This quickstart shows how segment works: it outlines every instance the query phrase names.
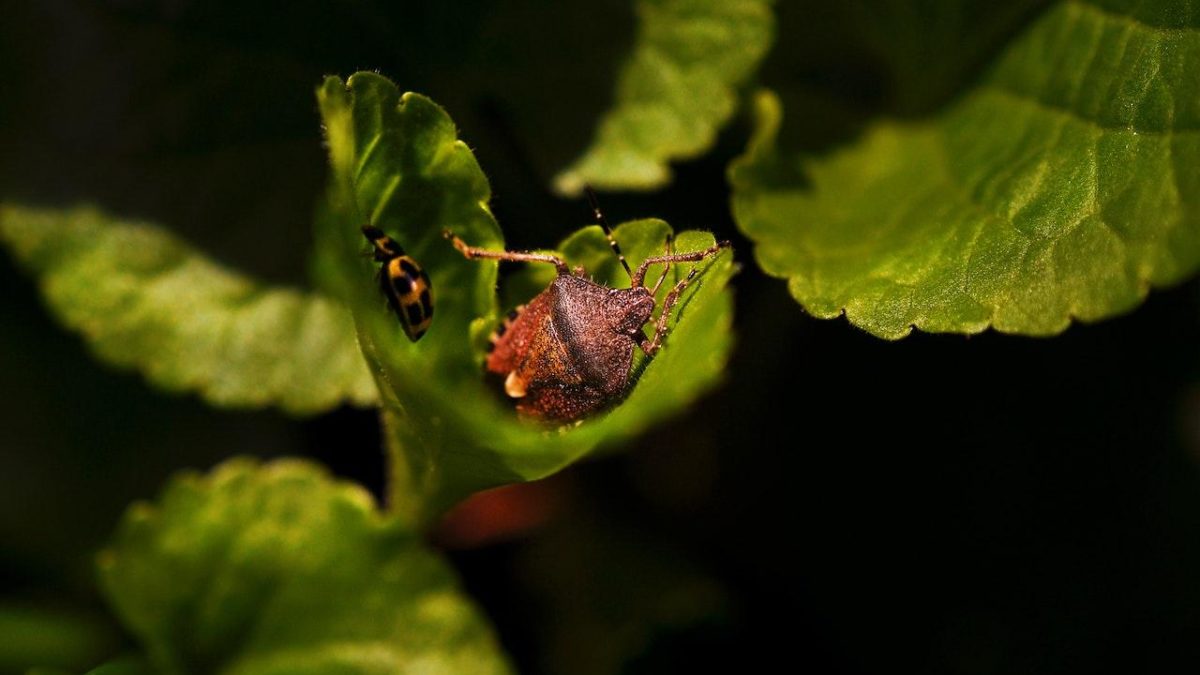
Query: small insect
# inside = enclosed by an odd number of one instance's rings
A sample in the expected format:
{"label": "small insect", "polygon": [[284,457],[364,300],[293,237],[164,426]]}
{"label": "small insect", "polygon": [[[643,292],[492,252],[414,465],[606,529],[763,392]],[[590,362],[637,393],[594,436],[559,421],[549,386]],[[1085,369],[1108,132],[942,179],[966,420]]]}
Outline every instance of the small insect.
{"label": "small insect", "polygon": [[[669,313],[697,272],[696,266],[668,292],[652,338],[646,336],[642,327],[650,320],[656,306],[655,295],[667,275],[669,264],[700,261],[715,255],[730,245],[726,240],[702,251],[671,254],[671,237],[667,239],[665,255],[646,258],[635,271],[630,269],[589,189],[593,211],[611,247],[631,279],[631,288],[620,289],[603,286],[585,277],[583,268],[570,269],[558,256],[537,253],[482,250],[468,245],[448,230],[443,233],[467,259],[491,258],[503,261],[552,263],[558,271],[553,282],[526,305],[513,310],[493,334],[491,349],[486,362],[486,370],[504,377],[505,394],[517,400],[518,413],[550,422],[574,421],[620,399],[626,391],[635,344],[650,358],[659,350],[666,335]],[[664,272],[651,289],[643,284],[649,266],[664,263]]]}
{"label": "small insect", "polygon": [[378,276],[381,289],[390,307],[398,317],[407,336],[414,342],[423,336],[431,323],[433,315],[433,303],[431,285],[426,273],[403,249],[397,242],[378,228],[368,224],[362,227],[362,232],[372,246],[374,260],[382,264]]}

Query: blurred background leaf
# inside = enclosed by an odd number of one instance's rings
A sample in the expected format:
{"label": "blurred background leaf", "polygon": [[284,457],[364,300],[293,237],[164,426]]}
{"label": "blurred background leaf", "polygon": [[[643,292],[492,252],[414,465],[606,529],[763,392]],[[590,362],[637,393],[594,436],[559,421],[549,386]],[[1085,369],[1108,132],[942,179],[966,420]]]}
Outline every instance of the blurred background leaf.
{"label": "blurred background leaf", "polygon": [[[86,671],[86,675],[152,675],[156,672],[139,657],[131,656],[112,660]],[[43,667],[37,667],[27,670],[25,675],[73,675],[75,671]]]}
{"label": "blurred background leaf", "polygon": [[0,672],[21,672],[32,664],[39,664],[46,667],[83,668],[107,658],[120,644],[120,634],[107,616],[68,607],[36,606],[5,604],[0,606],[0,634],[5,637],[0,643]]}
{"label": "blurred background leaf", "polygon": [[174,478],[155,505],[135,504],[127,513],[113,541],[99,556],[100,579],[110,602],[161,672],[296,673],[378,673],[418,670],[431,673],[501,673],[510,671],[489,629],[470,602],[459,594],[454,576],[436,556],[426,551],[418,536],[376,512],[371,495],[359,487],[329,480],[323,470],[301,461],[279,461],[265,465],[242,459],[228,461],[206,476],[189,474]]}
{"label": "blurred background leaf", "polygon": [[123,658],[102,665],[92,670],[88,671],[88,675],[149,675],[154,672],[143,660],[136,658]]}
{"label": "blurred background leaf", "polygon": [[294,414],[313,414],[335,408],[345,400],[364,407],[376,401],[376,390],[355,346],[352,322],[348,312],[334,301],[288,289],[266,287],[215,264],[163,230],[145,223],[116,222],[94,209],[52,210],[0,205],[0,239],[38,280],[48,305],[69,328],[79,331],[98,357],[117,366],[138,369],[152,384],[171,391],[194,391],[217,407],[260,407],[273,405]]}
{"label": "blurred background leaf", "polygon": [[670,181],[669,161],[695,157],[712,147],[718,130],[732,115],[738,103],[738,88],[754,71],[773,41],[773,24],[770,0],[637,0],[638,28],[634,50],[622,67],[617,81],[615,106],[599,121],[594,139],[584,154],[554,179],[557,191],[578,197],[587,183],[599,189],[652,189]]}
{"label": "blurred background leaf", "polygon": [[782,112],[778,98],[764,94],[758,103],[758,131],[745,157],[731,168],[735,215],[744,232],[757,242],[756,257],[767,273],[787,278],[793,295],[810,313],[825,319],[845,314],[851,322],[885,339],[905,336],[913,326],[927,331],[976,333],[992,325],[1004,332],[1044,335],[1062,332],[1073,318],[1091,322],[1136,307],[1151,286],[1172,285],[1193,272],[1200,261],[1200,146],[1195,143],[1200,83],[1189,75],[1200,67],[1200,39],[1193,30],[1161,31],[1157,25],[1176,22],[1173,3],[1138,4],[1150,24],[1131,18],[1118,3],[1107,9],[1080,3],[1061,3],[1013,41],[982,79],[970,85],[948,110],[924,122],[874,124],[853,147],[816,160],[776,148]]}

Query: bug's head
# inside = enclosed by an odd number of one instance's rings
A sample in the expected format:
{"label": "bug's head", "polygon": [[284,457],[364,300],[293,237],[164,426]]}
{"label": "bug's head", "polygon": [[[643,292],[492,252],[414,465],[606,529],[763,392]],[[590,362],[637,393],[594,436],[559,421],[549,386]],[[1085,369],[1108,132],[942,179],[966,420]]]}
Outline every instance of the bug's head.
{"label": "bug's head", "polygon": [[361,227],[362,231],[367,240],[371,243],[374,260],[378,262],[386,262],[396,257],[404,255],[404,249],[394,240],[377,227],[368,224]]}
{"label": "bug's head", "polygon": [[654,298],[645,287],[636,287],[627,289],[615,289],[611,291],[606,303],[606,313],[610,325],[615,332],[631,336],[636,336],[651,317],[655,306]]}

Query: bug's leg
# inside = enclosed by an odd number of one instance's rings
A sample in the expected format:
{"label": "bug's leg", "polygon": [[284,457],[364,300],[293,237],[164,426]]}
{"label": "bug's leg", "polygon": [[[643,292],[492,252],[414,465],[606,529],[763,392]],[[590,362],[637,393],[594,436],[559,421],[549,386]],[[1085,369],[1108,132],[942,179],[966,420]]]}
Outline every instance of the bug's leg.
{"label": "bug's leg", "polygon": [[454,247],[468,259],[476,259],[485,258],[511,262],[540,262],[552,264],[556,267],[559,276],[569,275],[570,271],[564,261],[556,256],[546,254],[523,252],[497,251],[491,251],[470,246],[447,229],[443,231],[443,236],[451,240]]}
{"label": "bug's leg", "polygon": [[[659,289],[669,273],[670,265],[668,264],[664,266],[663,271],[658,280],[650,291],[650,296],[655,297]],[[673,252],[673,245],[674,233],[668,233],[665,245],[665,250],[664,255],[670,256]]]}
{"label": "bug's leg", "polygon": [[664,300],[662,312],[658,318],[653,339],[643,338],[638,345],[647,356],[653,356],[661,345],[667,330],[667,323],[671,311],[683,292],[697,274],[698,268],[694,266],[685,278],[675,285]]}
{"label": "bug's leg", "polygon": [[647,269],[650,265],[664,263],[668,264],[686,262],[697,262],[717,254],[723,249],[732,245],[729,241],[722,241],[704,250],[686,253],[649,257],[640,264],[633,277],[632,287],[642,286]]}

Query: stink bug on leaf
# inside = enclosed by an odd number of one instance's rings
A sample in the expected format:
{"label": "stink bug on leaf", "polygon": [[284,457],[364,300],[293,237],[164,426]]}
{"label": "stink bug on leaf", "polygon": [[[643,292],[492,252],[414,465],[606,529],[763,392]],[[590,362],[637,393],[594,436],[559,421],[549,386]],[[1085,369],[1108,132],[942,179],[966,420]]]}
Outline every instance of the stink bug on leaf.
{"label": "stink bug on leaf", "polygon": [[379,278],[380,287],[390,307],[398,317],[407,336],[415,342],[423,336],[431,323],[433,315],[432,291],[429,279],[424,271],[403,249],[397,242],[378,228],[371,225],[363,225],[362,232],[371,244],[374,261],[381,263]]}
{"label": "stink bug on leaf", "polygon": [[[645,259],[635,270],[631,270],[589,189],[593,211],[611,247],[631,280],[630,288],[609,288],[586,277],[583,268],[570,269],[561,258],[549,254],[484,250],[470,246],[448,230],[443,233],[466,258],[553,264],[558,274],[548,287],[523,307],[513,310],[493,335],[486,370],[504,377],[505,394],[517,400],[518,413],[550,422],[570,422],[597,411],[622,397],[628,385],[635,345],[651,358],[663,344],[671,309],[697,273],[696,266],[666,294],[653,336],[648,338],[643,330],[656,308],[655,295],[665,279],[670,264],[701,261],[716,255],[731,244],[722,242],[703,250],[685,253],[671,253],[671,237],[666,240],[667,253]],[[654,264],[664,264],[664,271],[651,289],[643,285],[648,268]]]}

